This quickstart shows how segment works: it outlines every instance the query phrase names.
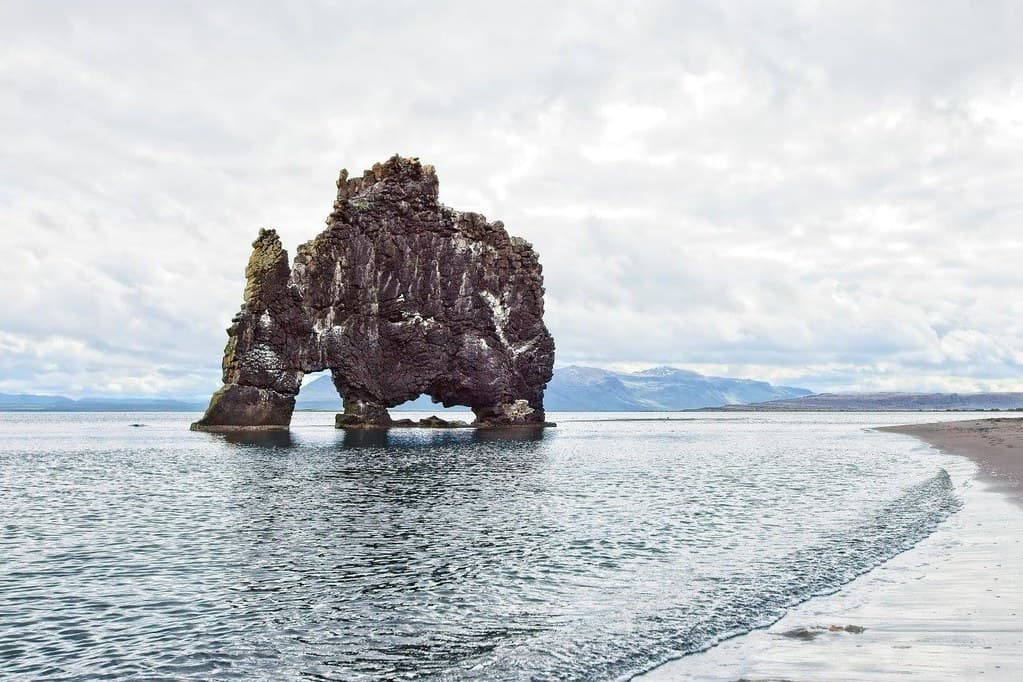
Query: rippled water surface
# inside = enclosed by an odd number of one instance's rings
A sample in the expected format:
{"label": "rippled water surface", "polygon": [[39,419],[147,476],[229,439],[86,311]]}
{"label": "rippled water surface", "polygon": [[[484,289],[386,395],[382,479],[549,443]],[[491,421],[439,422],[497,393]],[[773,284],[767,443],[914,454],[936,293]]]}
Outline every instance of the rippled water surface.
{"label": "rippled water surface", "polygon": [[501,439],[496,433],[408,431],[387,437],[347,437],[329,426],[332,414],[299,413],[291,435],[249,441],[186,431],[193,414],[0,414],[0,676],[58,678],[87,677],[299,679],[461,678],[502,679],[620,679],[775,619],[791,604],[830,590],[916,542],[958,506],[954,483],[968,465],[899,436],[867,431],[867,426],[926,419],[926,415],[681,415],[658,421],[587,421],[587,415],[560,415],[560,426],[538,437]]}

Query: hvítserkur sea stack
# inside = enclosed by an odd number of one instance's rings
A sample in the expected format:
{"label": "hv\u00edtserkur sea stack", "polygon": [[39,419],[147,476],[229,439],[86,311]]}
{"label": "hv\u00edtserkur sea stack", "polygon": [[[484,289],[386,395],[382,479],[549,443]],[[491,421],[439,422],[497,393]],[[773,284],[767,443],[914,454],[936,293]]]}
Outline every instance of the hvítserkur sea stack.
{"label": "hv\u00edtserkur sea stack", "polygon": [[338,428],[386,428],[392,423],[386,409],[425,394],[445,406],[464,405],[474,410],[477,427],[544,425],[543,392],[552,375],[555,343],[543,322],[543,279],[537,255],[528,242],[508,235],[501,222],[489,222],[481,215],[453,210],[438,202],[438,179],[433,168],[414,159],[395,156],[355,179],[341,170],[337,197],[325,231],[299,247],[292,265],[274,230],[261,230],[246,270],[245,302],[233,320],[223,361],[223,387],[214,394],[204,416],[192,425],[193,430],[221,431],[288,427],[304,374],[330,369],[345,409],[337,418]]}

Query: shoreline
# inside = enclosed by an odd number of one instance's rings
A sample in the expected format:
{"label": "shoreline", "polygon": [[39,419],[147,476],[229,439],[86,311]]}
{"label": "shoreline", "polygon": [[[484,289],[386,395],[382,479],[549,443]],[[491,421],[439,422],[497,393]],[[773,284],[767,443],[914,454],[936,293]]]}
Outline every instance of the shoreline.
{"label": "shoreline", "polygon": [[964,507],[918,544],[846,584],[832,594],[815,597],[796,606],[774,624],[722,642],[708,650],[670,661],[632,679],[657,681],[682,680],[765,682],[772,680],[887,680],[907,677],[929,681],[969,679],[1014,680],[1023,676],[1023,493],[1023,418],[998,418],[873,428],[873,432],[911,436],[929,447],[967,460],[975,470],[958,488]]}
{"label": "shoreline", "polygon": [[1001,417],[986,419],[879,427],[878,431],[912,436],[943,452],[967,457],[978,466],[978,477],[993,489],[1006,494],[1018,505],[1023,506],[1023,417]]}

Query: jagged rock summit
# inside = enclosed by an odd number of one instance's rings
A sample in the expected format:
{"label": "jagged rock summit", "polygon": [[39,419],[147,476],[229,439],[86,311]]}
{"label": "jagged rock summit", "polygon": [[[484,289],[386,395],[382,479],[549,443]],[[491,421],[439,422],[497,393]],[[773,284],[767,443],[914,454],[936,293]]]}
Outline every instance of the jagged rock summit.
{"label": "jagged rock summit", "polygon": [[554,342],[543,322],[543,281],[538,257],[528,242],[508,235],[501,221],[490,223],[482,215],[452,210],[438,202],[438,179],[433,168],[414,159],[396,156],[353,179],[342,169],[336,199],[325,230],[298,249],[292,266],[275,231],[261,229],[246,270],[245,302],[233,320],[223,361],[223,387],[214,394],[204,416],[191,428],[212,431],[288,427],[304,374],[329,369],[345,408],[337,418],[338,428],[386,428],[392,424],[387,409],[425,393],[446,406],[467,405],[476,413],[475,426],[544,425],[543,393],[553,373]]}

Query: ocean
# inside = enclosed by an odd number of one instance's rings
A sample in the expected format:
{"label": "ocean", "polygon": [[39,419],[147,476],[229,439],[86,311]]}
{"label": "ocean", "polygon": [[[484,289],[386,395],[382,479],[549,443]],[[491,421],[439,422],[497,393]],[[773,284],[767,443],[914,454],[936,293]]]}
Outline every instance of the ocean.
{"label": "ocean", "polygon": [[623,679],[778,620],[794,604],[830,592],[927,537],[962,504],[956,488],[973,466],[898,435],[871,431],[873,426],[979,416],[966,413],[813,413],[550,414],[560,425],[539,433],[410,430],[355,434],[334,430],[332,413],[297,413],[290,434],[237,437],[187,431],[196,415],[176,413],[0,413],[0,676],[5,678],[328,679],[475,679],[498,680]]}

